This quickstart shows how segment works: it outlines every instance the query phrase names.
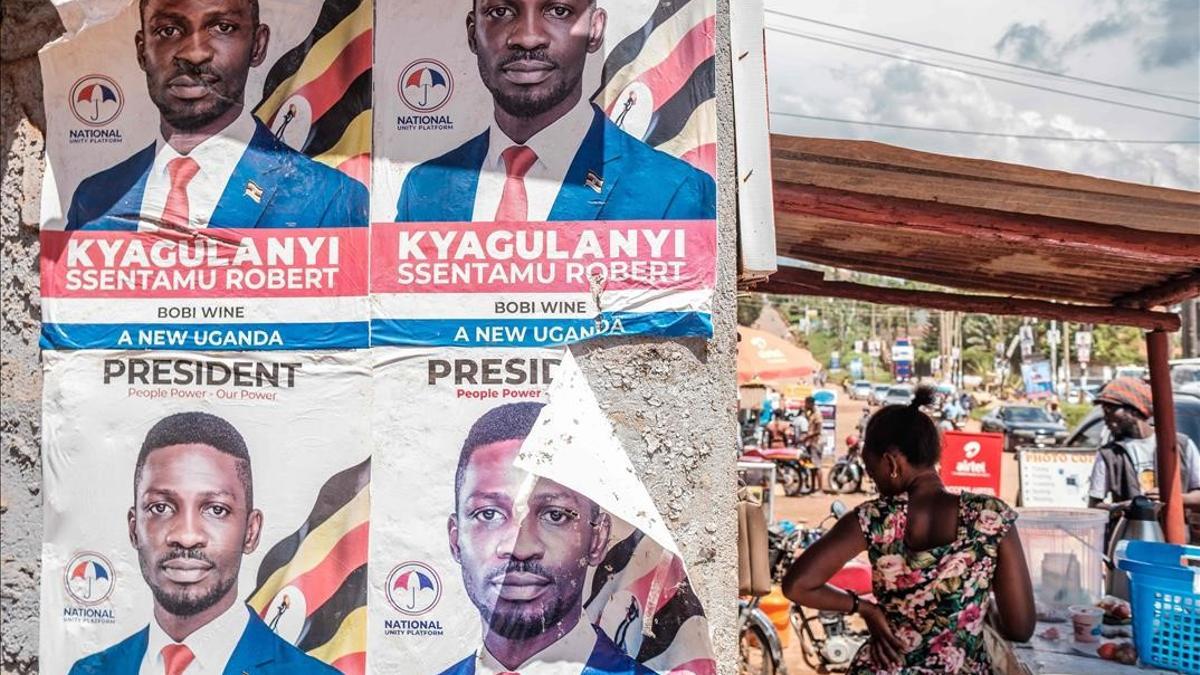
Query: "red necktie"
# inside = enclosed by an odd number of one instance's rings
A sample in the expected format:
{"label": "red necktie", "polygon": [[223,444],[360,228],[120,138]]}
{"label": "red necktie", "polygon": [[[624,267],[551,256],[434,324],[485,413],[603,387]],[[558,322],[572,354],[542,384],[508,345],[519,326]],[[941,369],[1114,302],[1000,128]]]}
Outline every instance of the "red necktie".
{"label": "red necktie", "polygon": [[162,218],[165,224],[183,227],[187,227],[189,223],[189,202],[187,192],[188,185],[199,171],[199,165],[194,159],[185,156],[173,159],[168,162],[167,168],[170,179],[170,188]]}
{"label": "red necktie", "polygon": [[527,146],[518,145],[506,148],[500,155],[506,166],[506,177],[500,202],[495,217],[495,221],[528,221],[528,200],[524,180],[525,175],[537,159],[536,153]]}
{"label": "red necktie", "polygon": [[185,644],[171,644],[164,647],[161,652],[163,658],[165,669],[164,671],[165,675],[182,675],[186,669],[194,659],[194,654]]}

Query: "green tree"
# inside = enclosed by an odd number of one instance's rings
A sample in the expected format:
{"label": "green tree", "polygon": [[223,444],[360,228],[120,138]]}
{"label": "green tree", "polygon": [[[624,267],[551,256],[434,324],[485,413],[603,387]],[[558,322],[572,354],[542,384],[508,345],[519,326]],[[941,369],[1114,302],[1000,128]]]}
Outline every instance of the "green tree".
{"label": "green tree", "polygon": [[751,326],[757,319],[761,313],[764,305],[763,297],[758,294],[749,294],[738,298],[737,309],[737,320],[739,325],[744,326]]}
{"label": "green tree", "polygon": [[1146,359],[1143,352],[1144,344],[1144,338],[1140,330],[1134,327],[1103,325],[1096,325],[1093,330],[1092,363],[1099,365],[1117,366],[1124,365],[1146,365]]}

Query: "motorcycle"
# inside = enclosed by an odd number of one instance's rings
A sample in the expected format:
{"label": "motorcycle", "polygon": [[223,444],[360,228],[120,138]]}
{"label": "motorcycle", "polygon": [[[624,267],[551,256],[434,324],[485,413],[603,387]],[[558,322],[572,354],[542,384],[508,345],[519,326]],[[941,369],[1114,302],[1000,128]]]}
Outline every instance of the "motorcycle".
{"label": "motorcycle", "polygon": [[739,599],[739,675],[786,675],[782,644],[774,625],[759,606],[759,597],[749,599]]}
{"label": "motorcycle", "polygon": [[742,459],[752,461],[766,461],[776,463],[776,478],[787,496],[798,496],[812,493],[817,487],[817,468],[815,463],[805,451],[790,447],[780,448],[765,448],[758,446],[748,446],[743,448]]}
{"label": "motorcycle", "polygon": [[862,492],[863,482],[867,476],[864,462],[862,458],[862,448],[858,437],[851,435],[846,438],[847,452],[842,457],[838,458],[830,471],[829,479],[831,490],[843,493]]}
{"label": "motorcycle", "polygon": [[[848,669],[854,656],[870,637],[866,629],[855,629],[848,626],[847,615],[839,612],[824,610],[815,612],[793,604],[789,619],[793,629],[801,641],[802,655],[807,665],[815,670],[823,668],[827,671],[844,671]],[[853,592],[868,600],[872,599],[871,568],[869,563],[856,559],[846,563],[827,583],[837,588]],[[817,540],[827,531],[825,524],[844,515],[847,510],[843,502],[835,501],[831,507],[831,513],[817,527],[802,531],[797,541],[810,542]]]}

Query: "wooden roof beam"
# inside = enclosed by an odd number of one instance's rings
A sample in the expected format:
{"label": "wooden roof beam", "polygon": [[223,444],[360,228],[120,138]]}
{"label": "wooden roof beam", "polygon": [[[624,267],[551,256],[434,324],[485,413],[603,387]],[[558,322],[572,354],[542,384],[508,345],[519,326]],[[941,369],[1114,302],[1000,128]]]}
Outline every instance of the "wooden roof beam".
{"label": "wooden roof beam", "polygon": [[887,288],[856,283],[824,280],[816,280],[815,275],[822,273],[794,268],[781,267],[768,281],[755,287],[755,291],[788,295],[809,295],[850,299],[882,304],[910,305],[935,309],[999,315],[1025,316],[1088,323],[1112,324],[1133,326],[1147,330],[1178,331],[1181,323],[1179,316],[1173,313],[1118,307],[1056,303],[1041,300],[996,296],[967,295],[942,292]]}
{"label": "wooden roof beam", "polygon": [[932,267],[922,267],[920,257],[908,262],[878,258],[870,259],[864,255],[850,255],[845,252],[811,246],[791,246],[781,251],[784,255],[815,263],[850,269],[856,271],[906,279],[939,285],[951,285],[959,288],[997,293],[1014,292],[1045,298],[1054,298],[1074,302],[1107,302],[1110,296],[1098,293],[1096,284],[1076,285],[1064,279],[1057,280],[1052,284],[1041,278],[1024,279],[1018,275],[1007,277],[996,275],[983,275],[969,269],[960,269],[950,276],[945,272]]}
{"label": "wooden roof beam", "polygon": [[985,238],[1009,244],[1042,248],[1048,244],[1071,251],[1138,259],[1170,264],[1200,260],[1200,237],[1135,230],[1117,226],[1036,215],[1014,214],[905,198],[873,195],[775,180],[774,199],[777,211],[858,223],[893,226],[960,237]]}
{"label": "wooden roof beam", "polygon": [[1120,297],[1114,300],[1114,304],[1141,308],[1170,305],[1192,297],[1200,296],[1200,271],[1179,278],[1173,279]]}

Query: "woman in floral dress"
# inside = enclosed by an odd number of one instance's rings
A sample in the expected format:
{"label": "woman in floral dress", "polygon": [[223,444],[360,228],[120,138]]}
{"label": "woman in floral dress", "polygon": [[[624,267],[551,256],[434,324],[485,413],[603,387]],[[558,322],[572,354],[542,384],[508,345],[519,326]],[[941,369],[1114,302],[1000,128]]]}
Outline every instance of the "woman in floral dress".
{"label": "woman in floral dress", "polygon": [[[947,492],[935,468],[940,456],[940,438],[934,422],[919,409],[932,401],[933,390],[920,388],[912,404],[886,406],[870,418],[865,431],[864,462],[881,495],[850,512],[794,562],[784,581],[784,593],[794,602],[810,608],[861,614],[872,636],[853,661],[850,673],[991,673],[991,666],[983,642],[982,627],[994,594],[1002,637],[1025,642],[1033,634],[1035,614],[1031,583],[1014,522],[1017,514],[998,498],[968,493]],[[866,550],[873,568],[873,599],[861,598],[825,583],[849,560]]]}

